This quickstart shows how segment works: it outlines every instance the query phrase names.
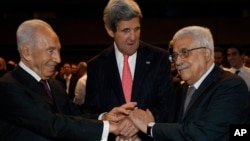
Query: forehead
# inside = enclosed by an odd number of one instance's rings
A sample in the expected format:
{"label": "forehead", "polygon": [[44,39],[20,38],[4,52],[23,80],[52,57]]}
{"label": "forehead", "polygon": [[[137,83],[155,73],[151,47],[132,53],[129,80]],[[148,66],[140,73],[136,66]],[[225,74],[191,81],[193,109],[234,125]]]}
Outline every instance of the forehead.
{"label": "forehead", "polygon": [[136,18],[133,18],[129,20],[122,20],[117,23],[117,28],[119,29],[128,28],[132,28],[140,26],[140,19],[138,17],[134,17]]}
{"label": "forehead", "polygon": [[193,39],[189,36],[183,36],[183,37],[176,39],[173,41],[173,50],[180,50],[186,48],[190,48],[193,44]]}
{"label": "forehead", "polygon": [[215,50],[214,55],[218,56],[222,56],[222,52],[218,51],[216,51]]}
{"label": "forehead", "polygon": [[230,54],[234,53],[235,54],[239,53],[239,51],[235,48],[228,48],[227,53]]}
{"label": "forehead", "polygon": [[70,64],[67,63],[62,66],[66,67],[71,67]]}

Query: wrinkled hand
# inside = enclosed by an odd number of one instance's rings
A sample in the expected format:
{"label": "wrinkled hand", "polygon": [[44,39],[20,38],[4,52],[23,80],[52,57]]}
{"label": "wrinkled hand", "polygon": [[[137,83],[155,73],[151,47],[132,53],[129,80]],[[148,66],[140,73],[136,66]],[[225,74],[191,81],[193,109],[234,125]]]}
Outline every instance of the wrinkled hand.
{"label": "wrinkled hand", "polygon": [[148,123],[153,122],[154,122],[154,118],[152,114],[148,109],[145,111],[141,109],[136,109],[132,111],[129,115],[129,116],[138,129],[139,129],[143,132],[146,133],[147,131],[147,127]]}
{"label": "wrinkled hand", "polygon": [[110,122],[110,127],[109,132],[115,134],[116,136],[120,136],[125,139],[131,138],[132,137],[139,131],[132,121],[129,117],[125,117],[118,122]]}
{"label": "wrinkled hand", "polygon": [[117,136],[115,141],[142,141],[137,135],[137,134],[129,138],[126,138],[121,136]]}
{"label": "wrinkled hand", "polygon": [[120,127],[120,131],[119,136],[126,138],[130,138],[136,134],[139,130],[132,121],[129,117],[124,117],[123,119],[119,121]]}
{"label": "wrinkled hand", "polygon": [[119,107],[114,107],[110,112],[106,113],[103,115],[102,120],[107,120],[113,122],[118,122],[122,119],[130,114],[132,110],[134,110],[137,104],[136,102],[130,102],[125,104],[124,104]]}

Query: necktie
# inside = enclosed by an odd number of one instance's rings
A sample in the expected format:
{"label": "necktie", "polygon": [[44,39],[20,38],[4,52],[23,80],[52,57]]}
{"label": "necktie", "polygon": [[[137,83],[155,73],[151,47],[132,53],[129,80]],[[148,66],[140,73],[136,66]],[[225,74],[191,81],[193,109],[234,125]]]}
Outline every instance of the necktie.
{"label": "necktie", "polygon": [[236,69],[235,74],[239,75],[237,74],[241,71],[237,70]]}
{"label": "necktie", "polygon": [[47,81],[48,80],[45,80],[41,79],[40,82],[44,88],[46,92],[51,99],[52,97],[53,99],[52,94],[48,86]]}
{"label": "necktie", "polygon": [[131,100],[132,84],[132,77],[128,61],[128,57],[129,57],[128,55],[124,55],[124,62],[122,76],[122,85],[125,98],[126,102],[129,102]]}
{"label": "necktie", "polygon": [[195,91],[196,90],[194,86],[190,86],[188,89],[185,102],[184,105],[184,114],[186,110],[186,108],[187,108],[189,103],[191,99],[193,94]]}

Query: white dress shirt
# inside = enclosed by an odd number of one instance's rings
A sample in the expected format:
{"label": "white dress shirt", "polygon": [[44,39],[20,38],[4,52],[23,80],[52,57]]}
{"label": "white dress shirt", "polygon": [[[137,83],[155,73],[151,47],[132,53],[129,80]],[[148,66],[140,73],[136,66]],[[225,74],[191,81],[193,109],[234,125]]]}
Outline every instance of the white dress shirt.
{"label": "white dress shirt", "polygon": [[246,83],[248,87],[248,91],[250,91],[250,68],[244,66],[244,65],[239,69],[237,69],[230,67],[232,68],[226,70],[229,71],[233,73],[235,73],[236,70],[239,70],[240,72],[239,71],[238,75],[243,78]]}
{"label": "white dress shirt", "polygon": [[86,92],[86,87],[87,73],[86,73],[78,79],[75,90],[75,96],[73,102],[78,105],[82,105],[84,103]]}

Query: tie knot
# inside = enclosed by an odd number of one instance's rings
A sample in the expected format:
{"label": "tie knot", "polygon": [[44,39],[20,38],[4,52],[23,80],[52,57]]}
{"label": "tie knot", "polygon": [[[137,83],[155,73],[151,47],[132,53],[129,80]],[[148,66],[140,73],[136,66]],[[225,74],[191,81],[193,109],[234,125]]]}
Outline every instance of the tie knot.
{"label": "tie knot", "polygon": [[46,84],[47,86],[47,80],[42,79],[39,81],[43,84]]}
{"label": "tie knot", "polygon": [[129,57],[128,55],[124,55],[124,62],[127,62]]}
{"label": "tie knot", "polygon": [[236,69],[235,74],[237,74],[241,71],[237,70]]}
{"label": "tie knot", "polygon": [[189,96],[191,96],[194,92],[196,89],[194,86],[190,86],[188,89],[187,94]]}

